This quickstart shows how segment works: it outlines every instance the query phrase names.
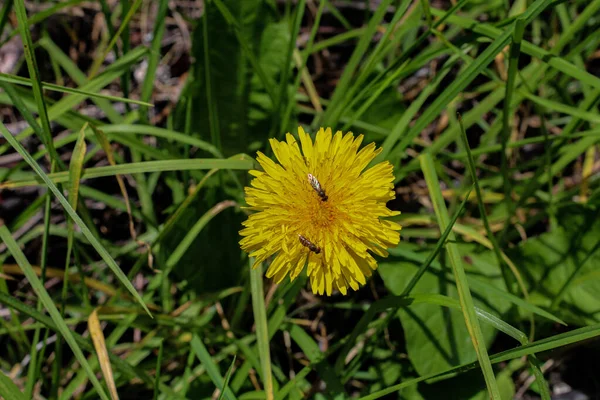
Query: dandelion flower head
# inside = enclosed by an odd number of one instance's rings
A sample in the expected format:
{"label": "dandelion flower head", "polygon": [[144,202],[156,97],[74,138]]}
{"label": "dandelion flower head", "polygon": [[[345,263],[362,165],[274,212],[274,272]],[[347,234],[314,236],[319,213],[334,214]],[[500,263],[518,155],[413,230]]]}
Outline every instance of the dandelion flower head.
{"label": "dandelion flower head", "polygon": [[386,202],[394,198],[393,185],[393,167],[387,160],[367,169],[368,164],[382,151],[372,143],[358,150],[364,137],[338,131],[333,136],[331,129],[320,129],[314,141],[300,126],[298,130],[299,142],[288,132],[285,142],[270,138],[270,144],[279,164],[259,151],[256,159],[264,171],[249,171],[254,176],[250,187],[246,187],[246,201],[250,209],[256,211],[243,223],[241,247],[255,259],[255,265],[275,256],[265,275],[279,284],[288,274],[293,281],[306,267],[313,293],[332,295],[334,288],[345,295],[349,287],[356,291],[378,266],[373,254],[386,257],[387,249],[398,244],[401,225],[383,218],[400,214],[387,208]]}

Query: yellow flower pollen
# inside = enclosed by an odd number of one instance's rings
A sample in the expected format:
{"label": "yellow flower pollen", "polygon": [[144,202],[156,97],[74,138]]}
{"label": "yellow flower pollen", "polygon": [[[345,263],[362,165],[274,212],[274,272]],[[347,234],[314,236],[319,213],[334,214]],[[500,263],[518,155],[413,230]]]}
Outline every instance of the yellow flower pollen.
{"label": "yellow flower pollen", "polygon": [[[313,293],[332,295],[334,288],[346,295],[348,287],[357,290],[378,266],[371,253],[384,257],[388,254],[386,249],[398,245],[400,224],[381,218],[399,215],[386,207],[386,202],[393,199],[393,167],[387,160],[365,170],[367,166],[381,151],[372,143],[359,150],[363,135],[356,137],[350,132],[344,135],[339,131],[333,136],[331,129],[319,129],[314,142],[300,126],[298,132],[300,143],[288,132],[285,143],[271,138],[270,143],[279,164],[258,151],[257,160],[264,171],[249,171],[254,177],[250,187],[246,187],[246,200],[250,209],[256,211],[243,223],[241,247],[255,258],[255,265],[275,255],[265,275],[279,284],[288,274],[293,281],[306,266]],[[310,183],[309,174],[313,175],[325,192],[326,201]],[[316,252],[300,240],[302,236],[321,251]]]}

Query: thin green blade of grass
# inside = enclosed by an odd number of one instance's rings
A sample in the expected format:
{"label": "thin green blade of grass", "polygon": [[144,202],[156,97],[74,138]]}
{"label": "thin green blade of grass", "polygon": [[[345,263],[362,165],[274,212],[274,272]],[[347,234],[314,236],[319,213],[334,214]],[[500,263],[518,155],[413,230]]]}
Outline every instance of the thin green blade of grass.
{"label": "thin green blade of grass", "polygon": [[[221,142],[218,105],[216,101],[214,101],[214,94],[211,81],[213,82],[211,71],[211,66],[209,48],[208,12],[205,10],[201,19],[202,28],[203,46],[204,70],[204,83],[208,112],[208,121],[212,145],[216,147],[220,152],[222,148]],[[207,5],[211,3],[206,3]]]}
{"label": "thin green blade of grass", "polygon": [[[160,0],[156,17],[156,22],[154,26],[153,36],[151,45],[146,73],[142,87],[141,98],[142,101],[149,103],[154,89],[155,80],[155,76],[161,53],[161,44],[165,30],[166,20],[166,16],[168,9],[168,0]],[[143,121],[148,121],[148,109],[144,108],[140,111],[140,115]]]}
{"label": "thin green blade of grass", "polygon": [[299,326],[295,324],[291,324],[287,330],[289,333],[292,339],[300,348],[311,363],[312,367],[318,372],[319,376],[327,384],[327,390],[334,394],[344,393],[343,385],[339,378],[336,376],[335,371],[326,361],[324,353],[320,349],[317,343]]}
{"label": "thin green blade of grass", "polygon": [[[511,190],[511,186],[508,168],[508,163],[506,151],[508,142],[510,141],[510,134],[513,117],[511,105],[515,84],[521,48],[521,43],[525,26],[523,19],[516,19],[509,54],[509,62],[506,83],[505,97],[502,118],[502,122],[503,126],[501,138],[501,169],[504,180],[504,192],[507,209],[510,209]],[[458,117],[463,133],[463,141],[467,139],[462,122],[462,118]],[[506,272],[503,272],[505,282],[508,286],[508,282]],[[465,142],[465,146],[470,153],[468,142]],[[471,156],[466,159],[470,160]],[[506,287],[510,290],[510,286]]]}
{"label": "thin green blade of grass", "polygon": [[72,208],[68,201],[48,176],[15,138],[10,133],[2,123],[0,123],[0,132],[10,144],[24,159],[54,194],[69,215],[75,222],[80,227],[81,231],[119,280],[127,289],[136,300],[151,317],[152,315],[141,297],[110,255],[95,237],[83,221]]}
{"label": "thin green blade of grass", "polygon": [[[509,350],[494,354],[490,358],[491,362],[495,364],[533,354],[554,349],[560,347],[565,346],[592,338],[600,336],[600,323],[587,327],[576,329],[572,331],[560,334]],[[475,362],[460,365],[443,372],[429,375],[403,382],[360,398],[360,400],[371,400],[378,399],[402,389],[430,379],[445,377],[477,368],[478,364]]]}
{"label": "thin green blade of grass", "polygon": [[19,389],[13,381],[13,380],[8,377],[2,372],[0,372],[0,397],[6,400],[26,400],[27,398]]}
{"label": "thin green blade of grass", "polygon": [[[148,161],[91,168],[84,169],[82,173],[82,179],[89,179],[109,176],[142,173],[173,171],[198,170],[220,169],[229,170],[248,170],[254,168],[254,160],[244,155],[240,156],[236,156],[226,159],[200,159],[170,160]],[[0,188],[11,188],[40,185],[45,180],[39,178],[30,177],[6,182],[0,184]],[[51,183],[64,183],[69,181],[68,172],[60,172],[46,175]]]}
{"label": "thin green blade of grass", "polygon": [[[88,128],[86,123],[79,132],[77,141],[73,150],[71,159],[69,165],[69,186],[67,198],[68,202],[75,212],[77,210],[81,173],[87,148],[85,142],[85,130]],[[69,284],[69,273],[71,265],[71,258],[74,242],[74,222],[72,218],[67,217],[67,248],[65,258],[65,266],[63,274],[63,283],[60,302],[61,306],[61,317],[65,319],[65,314]],[[57,397],[60,384],[60,378],[62,366],[63,348],[63,338],[58,337],[55,347],[55,361],[52,366],[52,377],[50,397]],[[87,296],[83,303],[89,303]]]}
{"label": "thin green blade of grass", "polygon": [[110,400],[87,361],[80,347],[74,338],[69,327],[66,324],[59,311],[37,276],[8,229],[3,222],[0,226],[0,237],[7,247],[15,260],[21,268],[28,281],[36,293],[38,297],[50,315],[59,332],[68,344],[83,369],[85,370],[88,377],[100,397],[104,400]]}
{"label": "thin green blade of grass", "polygon": [[154,389],[153,400],[157,400],[160,393],[160,388],[161,368],[163,359],[164,349],[164,340],[161,340],[159,348],[159,351],[158,356],[156,362],[156,373],[155,378]]}
{"label": "thin green blade of grass", "polygon": [[[472,156],[467,136],[460,113],[458,119],[462,134],[461,137],[467,153],[467,163],[468,169],[475,186],[480,214],[486,231],[487,236],[492,245],[494,253],[496,257],[498,265],[501,271],[507,288],[510,293],[510,285],[509,270],[505,265],[498,242],[495,237],[490,227],[482,197],[479,181],[477,177],[476,169],[474,160]],[[543,377],[543,373],[540,368],[539,363],[535,357],[534,353],[527,358],[536,378],[543,398],[543,400],[550,400],[550,390],[547,383]],[[525,299],[529,298],[528,292],[521,276],[516,274],[517,281]],[[515,30],[515,36],[519,36],[515,40],[521,41],[523,26],[517,19],[517,26]],[[530,315],[530,321],[532,336],[535,329],[535,321],[532,313]],[[516,63],[518,59],[518,52],[515,58],[514,52],[511,48],[511,62]],[[526,336],[520,340],[522,344],[527,344],[528,340]],[[504,119],[505,127],[508,130],[508,121]],[[505,195],[510,196],[510,187],[508,191]],[[505,107],[504,112],[508,113],[508,107]],[[502,155],[505,157],[505,148]],[[506,173],[505,179],[509,179]],[[508,90],[510,87],[507,81]],[[505,136],[506,141],[509,138]],[[507,202],[509,210],[510,205]],[[512,61],[514,57],[516,60]]]}
{"label": "thin green blade of grass", "polygon": [[28,69],[29,75],[31,79],[32,87],[35,101],[36,101],[40,118],[43,136],[40,137],[41,141],[48,148],[51,159],[60,159],[53,145],[49,118],[45,103],[37,61],[35,57],[33,44],[29,30],[29,25],[24,0],[15,0],[14,7],[18,22],[18,26],[23,44],[24,51]]}
{"label": "thin green blade of grass", "polygon": [[4,32],[4,29],[8,20],[9,14],[11,13],[13,6],[14,0],[8,0],[4,2],[4,3],[1,10],[0,11],[0,32]]}
{"label": "thin green blade of grass", "polygon": [[[140,105],[145,106],[153,106],[153,104],[143,101],[115,96],[102,94],[97,92],[88,91],[79,89],[66,87],[50,83],[40,82],[43,89],[62,93],[84,95],[92,99],[101,99]],[[4,82],[22,85],[23,86],[31,87],[35,84],[30,79],[23,77],[2,73],[0,73],[0,80]]]}
{"label": "thin green blade of grass", "polygon": [[525,90],[518,90],[524,97],[541,106],[547,109],[566,114],[584,121],[597,124],[600,123],[600,115],[592,111],[587,111],[584,109],[569,106],[562,103],[543,98],[530,93]]}
{"label": "thin green blade of grass", "polygon": [[[491,242],[496,259],[500,270],[503,277],[506,288],[509,292],[512,292],[511,280],[508,269],[503,261],[498,243],[490,227],[479,182],[477,175],[475,163],[472,156],[465,128],[462,120],[462,116],[458,113],[458,119],[462,134],[461,137],[463,145],[467,153],[467,167],[471,176],[471,180],[473,181],[477,197],[480,215],[489,241]],[[522,288],[525,298],[528,298],[528,294],[526,289],[523,285]],[[504,179],[509,179],[506,175]],[[504,195],[511,195],[509,193]]]}
{"label": "thin green blade of grass", "polygon": [[229,389],[229,381],[231,377],[231,375],[235,366],[236,359],[236,355],[235,354],[231,364],[226,373],[224,381],[223,386],[221,389],[221,391],[217,400],[223,400],[224,395],[225,391]]}
{"label": "thin green blade of grass", "polygon": [[[446,246],[455,278],[457,289],[462,310],[467,328],[477,354],[477,357],[485,379],[488,392],[492,399],[496,400],[500,400],[500,393],[493,369],[489,358],[482,333],[476,315],[473,302],[465,272],[462,264],[462,260],[457,245],[453,243],[456,239],[453,233],[449,233],[449,241]],[[445,230],[448,227],[450,218],[441,192],[437,175],[434,164],[433,159],[428,153],[419,157],[423,172],[434,208],[435,213],[441,230]]]}
{"label": "thin green blade of grass", "polygon": [[229,387],[225,387],[224,382],[225,382],[219,371],[218,367],[210,355],[205,345],[197,335],[193,335],[191,342],[191,347],[193,351],[204,366],[208,374],[214,385],[218,388],[225,388],[224,393],[226,399],[231,400],[236,400],[236,397]]}
{"label": "thin green blade of grass", "polygon": [[152,126],[149,126],[137,124],[112,124],[110,125],[102,126],[102,131],[109,134],[125,134],[146,135],[153,136],[175,141],[179,143],[186,144],[193,146],[205,151],[218,158],[223,158],[222,153],[213,145],[205,141],[199,139],[193,136],[178,132],[169,129]]}
{"label": "thin green blade of grass", "polygon": [[[292,306],[303,284],[301,277],[288,286],[281,287],[270,303],[272,305],[277,304],[275,310],[271,312],[267,324],[268,337],[270,341],[278,330],[279,330],[283,323],[287,313],[287,309]],[[236,372],[236,375],[232,381],[231,386],[236,391],[240,389],[247,379],[247,374],[252,366],[250,361],[246,360]],[[283,292],[285,294],[278,297],[277,294],[281,294]],[[249,293],[250,297],[252,291],[250,287]],[[257,346],[251,350],[257,351]],[[285,288],[291,288],[287,292]],[[258,374],[262,376],[262,372]]]}
{"label": "thin green blade of grass", "polygon": [[111,39],[109,43],[100,56],[96,57],[90,69],[88,76],[89,79],[95,77],[99,69],[106,58],[106,57],[116,43],[118,39],[121,35],[123,31],[128,25],[131,19],[139,7],[142,3],[142,0],[136,0],[127,13],[121,22],[119,28],[115,34]]}
{"label": "thin green blade of grass", "polygon": [[[48,192],[44,197],[44,209],[43,232],[41,253],[40,262],[40,278],[43,286],[46,282],[47,265],[49,240],[50,234],[51,202],[51,197]],[[40,373],[38,369],[38,358],[43,359],[45,347],[40,354],[35,346],[31,346],[30,355],[30,362],[27,373],[27,382],[25,388],[25,393],[27,398],[31,398],[34,388],[34,382],[36,382]],[[41,331],[39,328],[34,331],[33,343],[38,343],[40,337]],[[37,311],[42,311],[43,305],[38,297],[37,306]],[[46,330],[46,338],[49,334],[49,330]],[[7,290],[4,291],[8,294]]]}
{"label": "thin green blade of grass", "polygon": [[[270,342],[263,288],[263,279],[262,264],[249,266],[251,289],[252,305],[256,329],[257,343],[262,372],[263,383],[267,400],[274,400],[274,390],[271,369]],[[250,263],[255,263],[251,258]]]}

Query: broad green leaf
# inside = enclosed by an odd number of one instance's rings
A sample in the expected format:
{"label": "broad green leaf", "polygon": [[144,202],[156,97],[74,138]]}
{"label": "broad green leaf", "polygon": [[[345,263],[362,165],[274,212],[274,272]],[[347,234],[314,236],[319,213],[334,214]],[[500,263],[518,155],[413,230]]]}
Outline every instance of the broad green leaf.
{"label": "broad green leaf", "polygon": [[598,308],[598,298],[600,298],[600,275],[597,267],[600,260],[600,248],[598,240],[600,236],[600,225],[599,212],[579,205],[573,205],[562,209],[557,216],[558,226],[552,227],[551,231],[523,242],[516,248],[510,250],[511,258],[518,259],[532,292],[532,300],[544,307],[552,307],[551,311],[556,313],[568,322],[580,325],[590,324],[600,320],[600,312]]}
{"label": "broad green leaf", "polygon": [[[426,375],[439,372],[462,363],[475,361],[476,355],[465,325],[463,316],[458,312],[445,307],[431,304],[417,304],[408,308],[400,309],[398,313],[405,335],[408,355],[419,375]],[[382,263],[378,269],[386,286],[394,295],[401,295],[406,284],[413,276],[419,265],[407,262]],[[412,290],[416,294],[432,293],[457,298],[456,286],[452,283],[437,275],[427,271]],[[509,305],[496,299],[485,299],[474,296],[475,306],[498,316],[508,310]],[[487,275],[494,266],[494,258],[492,252],[487,252],[473,259],[473,265]],[[480,324],[487,347],[491,344],[496,335],[496,330],[488,324]],[[501,279],[495,279],[490,282],[496,286],[502,286]],[[450,272],[448,265],[446,269]]]}

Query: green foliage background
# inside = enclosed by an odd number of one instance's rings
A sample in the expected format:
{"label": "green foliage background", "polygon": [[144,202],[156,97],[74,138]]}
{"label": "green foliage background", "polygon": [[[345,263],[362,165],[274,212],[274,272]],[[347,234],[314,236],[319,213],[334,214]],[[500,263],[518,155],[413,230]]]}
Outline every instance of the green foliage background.
{"label": "green foliage background", "polygon": [[[13,37],[23,42],[23,54],[12,74],[0,74],[0,104],[27,127],[14,135],[0,122],[0,218],[0,302],[5,313],[0,321],[0,396],[7,399],[54,398],[119,398],[334,399],[512,399],[518,393],[550,400],[549,371],[571,356],[575,346],[597,355],[600,319],[598,140],[600,1],[460,1],[450,4],[426,0],[343,1],[205,0],[196,13],[164,0],[101,0],[91,9],[80,1],[48,1],[43,9],[23,0],[4,1],[0,10],[1,51]],[[303,278],[274,287],[240,250],[238,230],[246,216],[243,193],[256,150],[270,154],[268,139],[296,132],[299,124],[312,133],[322,126],[363,134],[385,149],[378,159],[394,163],[398,198],[388,206],[401,211],[402,239],[367,286],[348,296],[314,297]],[[181,92],[163,121],[153,122],[165,105],[156,100],[161,86],[158,68],[167,66],[169,48],[163,41],[177,29],[176,16],[190,29],[189,68]],[[106,24],[105,33],[86,61],[71,59],[75,28],[69,40],[55,32],[77,16],[76,10],[92,13]],[[585,366],[577,365],[582,391],[599,383]],[[138,45],[131,41],[144,25],[150,39]],[[139,82],[131,78],[144,62],[145,74]],[[84,107],[100,111],[91,117]]]}

